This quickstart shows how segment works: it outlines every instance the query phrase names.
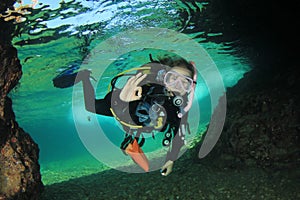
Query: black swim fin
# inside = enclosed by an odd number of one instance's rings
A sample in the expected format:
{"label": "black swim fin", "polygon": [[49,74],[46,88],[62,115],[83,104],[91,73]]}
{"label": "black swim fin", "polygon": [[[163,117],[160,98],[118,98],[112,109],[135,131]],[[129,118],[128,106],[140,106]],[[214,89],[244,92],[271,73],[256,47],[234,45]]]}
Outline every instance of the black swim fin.
{"label": "black swim fin", "polygon": [[53,79],[52,79],[54,87],[61,88],[65,88],[72,87],[75,83],[76,78],[77,74],[78,73],[75,73],[71,74],[65,74],[58,76],[57,76]]}

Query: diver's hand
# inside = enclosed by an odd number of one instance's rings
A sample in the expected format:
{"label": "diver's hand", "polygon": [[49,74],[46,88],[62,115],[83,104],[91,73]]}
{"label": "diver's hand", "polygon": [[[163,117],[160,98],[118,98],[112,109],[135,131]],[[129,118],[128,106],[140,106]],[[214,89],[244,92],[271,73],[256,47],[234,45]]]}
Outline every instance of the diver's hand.
{"label": "diver's hand", "polygon": [[126,102],[138,100],[141,98],[142,94],[142,87],[138,86],[141,81],[148,75],[146,74],[138,73],[137,75],[130,78],[125,85],[121,91],[120,96],[120,98],[121,100]]}
{"label": "diver's hand", "polygon": [[172,171],[173,166],[174,162],[170,160],[168,160],[162,167],[160,171],[161,173],[161,175],[165,176],[169,175]]}

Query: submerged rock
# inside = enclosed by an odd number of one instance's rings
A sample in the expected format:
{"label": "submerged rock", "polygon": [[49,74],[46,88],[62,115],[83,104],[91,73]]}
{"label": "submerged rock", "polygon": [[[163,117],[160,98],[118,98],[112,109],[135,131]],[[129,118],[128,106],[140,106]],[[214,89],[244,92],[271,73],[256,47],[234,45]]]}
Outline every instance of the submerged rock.
{"label": "submerged rock", "polygon": [[256,70],[248,73],[235,87],[229,89],[227,93],[227,114],[225,124],[220,138],[213,150],[206,158],[209,162],[222,167],[236,167],[241,165],[266,168],[297,168],[300,163],[300,148],[299,131],[300,133],[299,114],[300,109],[299,102],[299,82],[294,80],[292,85],[290,80],[285,77],[290,77],[291,73],[296,74],[292,71],[276,71],[268,77],[264,76],[264,72]]}
{"label": "submerged rock", "polygon": [[[37,199],[40,192],[43,187],[41,181],[40,168],[38,162],[38,156],[39,150],[37,145],[33,141],[30,136],[26,133],[18,126],[16,122],[12,122],[5,131],[1,126],[1,142],[0,165],[1,165],[0,172],[0,199],[11,199],[9,198],[18,199]],[[5,134],[7,134],[6,138]]]}
{"label": "submerged rock", "polygon": [[[39,150],[38,146],[31,138],[29,134],[25,133],[23,129],[19,127],[12,109],[12,101],[7,95],[17,84],[22,75],[21,66],[17,55],[17,51],[11,44],[12,25],[0,19],[0,70],[0,199],[37,199],[43,187],[41,180],[40,167],[38,162]],[[0,7],[0,11],[6,10],[6,8],[12,6],[15,1],[1,1]]]}

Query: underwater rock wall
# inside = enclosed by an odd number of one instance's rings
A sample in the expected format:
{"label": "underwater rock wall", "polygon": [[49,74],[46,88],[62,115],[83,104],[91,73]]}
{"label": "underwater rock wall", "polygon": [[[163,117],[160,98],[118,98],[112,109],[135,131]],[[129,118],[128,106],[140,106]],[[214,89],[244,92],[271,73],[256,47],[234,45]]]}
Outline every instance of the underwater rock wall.
{"label": "underwater rock wall", "polygon": [[299,113],[300,107],[298,103],[300,99],[298,94],[299,88],[299,72],[297,75],[292,71],[272,73],[269,77],[264,75],[264,72],[251,71],[234,87],[229,89],[227,93],[228,100],[227,105],[228,110],[223,131],[217,144],[211,154],[207,159],[210,163],[213,162],[217,165],[227,167],[247,166],[278,169],[283,168],[297,168],[300,163],[300,142],[299,138],[300,126],[299,122],[300,118]]}
{"label": "underwater rock wall", "polygon": [[[17,56],[17,51],[11,44],[11,34],[13,30],[12,22],[5,22],[0,18],[0,98],[0,199],[38,199],[38,195],[43,187],[41,180],[40,167],[38,162],[39,150],[38,146],[32,139],[29,134],[25,133],[23,129],[19,127],[12,109],[12,100],[6,95],[17,85],[22,73],[21,65]],[[14,1],[5,0],[0,2],[0,11],[2,12],[13,5]]]}
{"label": "underwater rock wall", "polygon": [[[299,94],[300,88],[300,72],[296,68],[289,66],[293,64],[287,62],[287,66],[282,68],[264,69],[258,67],[254,70],[249,72],[233,87],[228,89],[226,94],[227,98],[227,110],[225,122],[221,135],[217,143],[211,152],[203,159],[193,161],[206,163],[210,166],[229,168],[250,167],[256,167],[268,169],[298,169],[300,165],[300,98]],[[201,145],[201,143],[191,151],[192,157],[197,157],[198,152]]]}
{"label": "underwater rock wall", "polygon": [[[206,162],[210,165],[229,167],[247,166],[267,168],[299,168],[300,164],[300,106],[299,102],[300,80],[300,74],[298,68],[298,50],[295,43],[299,40],[296,31],[292,31],[297,19],[297,11],[293,4],[275,4],[270,1],[257,2],[230,0],[211,0],[213,10],[218,10],[214,23],[221,24],[223,28],[223,41],[227,36],[238,41],[238,46],[243,56],[249,57],[254,70],[249,72],[233,87],[227,90],[227,111],[225,124],[220,139],[210,154],[203,160],[196,160],[195,162]],[[193,151],[195,158],[199,150],[200,145]]]}

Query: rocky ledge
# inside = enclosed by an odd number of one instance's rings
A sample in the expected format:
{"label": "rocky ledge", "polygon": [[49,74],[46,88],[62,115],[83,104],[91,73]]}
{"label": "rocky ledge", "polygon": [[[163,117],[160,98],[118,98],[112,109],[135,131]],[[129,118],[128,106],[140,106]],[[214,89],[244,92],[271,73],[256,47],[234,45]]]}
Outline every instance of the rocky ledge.
{"label": "rocky ledge", "polygon": [[[220,138],[213,150],[204,160],[208,160],[210,164],[223,165],[227,167],[247,166],[272,169],[293,168],[299,168],[300,160],[300,143],[299,139],[300,125],[299,113],[300,109],[298,92],[300,88],[300,73],[291,67],[278,70],[262,70],[256,69],[246,74],[244,78],[239,81],[237,85],[227,90],[227,112],[225,124]],[[194,157],[199,148],[195,148]]]}
{"label": "rocky ledge", "polygon": [[[11,34],[13,30],[12,22],[6,22],[0,17],[0,100],[0,199],[20,199],[24,200],[29,199],[38,199],[38,196],[41,192],[43,185],[41,181],[40,168],[38,161],[39,149],[37,145],[23,129],[19,127],[12,109],[12,104],[11,100],[7,95],[17,84],[22,75],[21,66],[17,55],[17,51],[11,44]],[[5,0],[0,2],[0,13],[13,5],[14,1]],[[1,27],[7,27],[4,29]]]}

